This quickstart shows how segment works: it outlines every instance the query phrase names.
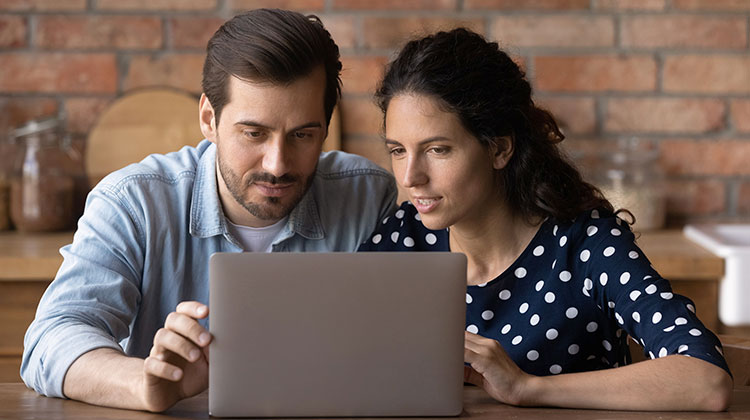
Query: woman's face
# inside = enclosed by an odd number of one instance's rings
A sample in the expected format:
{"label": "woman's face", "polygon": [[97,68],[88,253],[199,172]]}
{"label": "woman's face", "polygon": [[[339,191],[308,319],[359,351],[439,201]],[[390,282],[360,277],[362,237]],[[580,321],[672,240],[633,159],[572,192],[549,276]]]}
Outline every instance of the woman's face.
{"label": "woman's face", "polygon": [[481,219],[490,206],[496,205],[500,199],[495,184],[495,170],[503,167],[506,161],[494,153],[495,149],[487,149],[465,128],[456,114],[441,109],[437,100],[429,96],[414,94],[400,94],[391,99],[386,114],[386,145],[389,151],[396,180],[406,193],[419,212],[424,225],[431,229],[440,229]]}

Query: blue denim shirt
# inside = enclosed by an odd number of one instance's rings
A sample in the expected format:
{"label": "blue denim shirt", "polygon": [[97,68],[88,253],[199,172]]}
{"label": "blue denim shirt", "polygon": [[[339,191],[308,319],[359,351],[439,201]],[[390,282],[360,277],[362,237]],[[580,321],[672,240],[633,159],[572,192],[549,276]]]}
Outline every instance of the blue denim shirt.
{"label": "blue denim shirt", "polygon": [[[229,233],[218,195],[215,145],[205,140],[198,145],[165,155],[154,155],[107,176],[90,193],[72,243],[60,249],[64,260],[54,280],[41,299],[36,315],[25,336],[21,375],[26,385],[45,395],[62,397],[63,379],[70,365],[84,353],[97,348],[124,349],[126,354],[143,358],[148,355],[156,332],[179,302],[192,299],[208,304],[208,259],[213,252],[242,252],[239,241]],[[378,222],[394,209],[397,192],[393,178],[389,173],[363,158],[339,152],[321,154],[312,187],[289,215],[288,221],[273,243],[273,252],[324,251],[353,251],[368,238]]]}

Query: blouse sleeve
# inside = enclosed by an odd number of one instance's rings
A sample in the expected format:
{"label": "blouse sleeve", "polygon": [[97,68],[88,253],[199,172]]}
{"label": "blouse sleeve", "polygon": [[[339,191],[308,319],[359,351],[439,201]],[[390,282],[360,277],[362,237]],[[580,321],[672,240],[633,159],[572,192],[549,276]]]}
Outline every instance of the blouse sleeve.
{"label": "blouse sleeve", "polygon": [[677,354],[699,358],[722,368],[731,374],[724,358],[720,341],[696,316],[694,303],[686,297],[674,294],[668,281],[660,276],[635,242],[635,236],[626,223],[613,216],[601,217],[596,210],[580,226],[583,231],[575,261],[582,266],[585,273],[583,293],[591,298],[631,336],[643,345],[645,354],[651,358],[664,357],[668,355]]}

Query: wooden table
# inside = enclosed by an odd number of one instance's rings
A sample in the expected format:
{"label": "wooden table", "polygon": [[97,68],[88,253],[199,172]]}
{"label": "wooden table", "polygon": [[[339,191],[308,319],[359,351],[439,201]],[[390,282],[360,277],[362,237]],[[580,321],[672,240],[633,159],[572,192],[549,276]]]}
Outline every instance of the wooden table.
{"label": "wooden table", "polygon": [[[163,414],[105,408],[69,400],[43,397],[28,389],[23,384],[0,384],[0,419],[43,419],[47,420],[66,419],[121,419],[126,420],[149,419],[207,419],[207,393],[182,401]],[[687,412],[636,412],[544,408],[519,408],[498,403],[490,398],[483,390],[475,387],[464,387],[464,411],[461,418],[490,419],[539,419],[543,420],[592,419],[622,420],[627,419],[678,419],[682,420],[715,419],[750,419],[750,387],[734,390],[733,402],[727,412],[715,413]]]}

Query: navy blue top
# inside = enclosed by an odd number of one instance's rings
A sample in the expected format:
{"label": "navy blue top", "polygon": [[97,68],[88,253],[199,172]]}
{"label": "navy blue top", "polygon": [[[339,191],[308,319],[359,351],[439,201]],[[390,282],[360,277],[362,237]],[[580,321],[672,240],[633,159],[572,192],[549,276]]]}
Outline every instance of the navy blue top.
{"label": "navy blue top", "polygon": [[[729,371],[718,338],[700,322],[691,299],[672,293],[670,284],[657,273],[637,245],[628,224],[606,210],[592,210],[567,223],[547,219],[518,259],[504,272],[488,283],[467,287],[466,330],[498,341],[518,366],[528,374],[543,375],[588,371],[621,366],[631,362],[626,336],[631,336],[643,345],[645,354],[652,358],[681,354],[702,359]],[[415,207],[406,201],[393,215],[384,219],[368,241],[360,246],[359,251],[449,251],[449,230],[432,231],[424,226]]]}

